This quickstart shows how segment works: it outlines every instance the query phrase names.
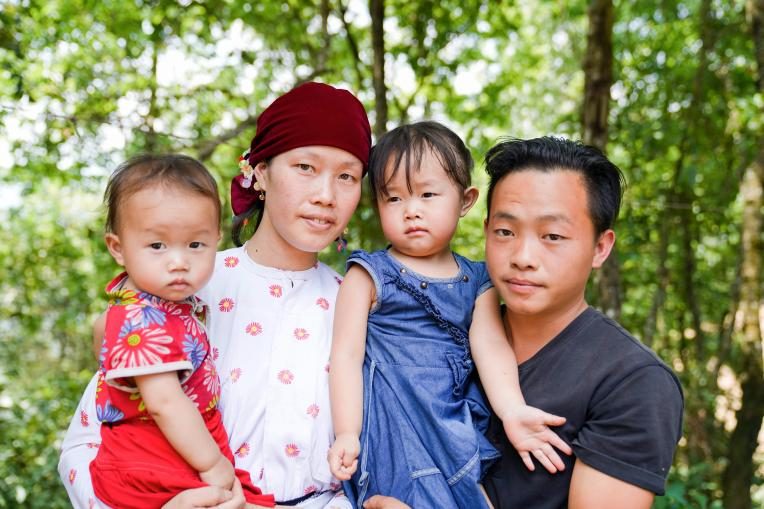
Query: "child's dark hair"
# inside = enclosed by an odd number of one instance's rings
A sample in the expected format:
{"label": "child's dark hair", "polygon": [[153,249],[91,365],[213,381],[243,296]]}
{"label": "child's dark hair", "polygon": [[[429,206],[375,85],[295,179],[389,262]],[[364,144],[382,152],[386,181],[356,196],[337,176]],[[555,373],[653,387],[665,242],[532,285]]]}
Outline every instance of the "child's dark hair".
{"label": "child's dark hair", "polygon": [[214,202],[219,226],[221,218],[221,205],[216,182],[204,165],[195,159],[184,155],[169,154],[167,155],[142,155],[131,158],[118,166],[109,179],[104,196],[104,201],[107,207],[107,215],[105,228],[107,232],[116,232],[119,225],[119,213],[121,205],[133,194],[152,185],[159,185],[169,187],[177,187],[209,198]]}
{"label": "child's dark hair", "polygon": [[[438,160],[451,181],[463,190],[471,185],[471,174],[474,164],[471,154],[459,136],[442,124],[432,121],[423,121],[398,127],[383,135],[371,151],[369,162],[369,181],[373,201],[376,205],[378,196],[387,196],[387,185],[403,167],[406,177],[407,186],[410,192],[412,171],[417,171],[426,151],[430,150]],[[386,179],[385,170],[389,163],[392,167],[392,172]]]}
{"label": "child's dark hair", "polygon": [[508,174],[529,170],[545,172],[568,170],[579,173],[584,180],[587,193],[589,213],[594,226],[596,236],[611,228],[618,215],[625,181],[619,168],[614,164],[597,148],[583,143],[556,137],[542,137],[528,140],[509,138],[502,141],[490,149],[486,155],[486,171],[490,178],[487,201],[487,209],[490,214],[492,195],[496,185]]}

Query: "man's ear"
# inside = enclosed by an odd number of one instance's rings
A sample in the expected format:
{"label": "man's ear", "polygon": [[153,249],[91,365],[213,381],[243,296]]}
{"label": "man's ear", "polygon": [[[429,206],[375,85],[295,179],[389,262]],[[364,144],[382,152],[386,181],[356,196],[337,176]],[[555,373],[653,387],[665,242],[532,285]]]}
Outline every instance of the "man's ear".
{"label": "man's ear", "polygon": [[596,269],[602,266],[610,254],[615,243],[616,237],[615,233],[612,229],[608,229],[599,236],[595,245],[594,256],[592,263],[592,268]]}
{"label": "man's ear", "polygon": [[462,205],[460,213],[460,217],[464,217],[469,211],[476,202],[478,198],[479,194],[479,190],[475,187],[469,187],[463,191]]}
{"label": "man's ear", "polygon": [[124,258],[122,250],[121,242],[117,234],[111,233],[107,233],[104,237],[105,243],[108,250],[114,259],[120,266],[124,266]]}

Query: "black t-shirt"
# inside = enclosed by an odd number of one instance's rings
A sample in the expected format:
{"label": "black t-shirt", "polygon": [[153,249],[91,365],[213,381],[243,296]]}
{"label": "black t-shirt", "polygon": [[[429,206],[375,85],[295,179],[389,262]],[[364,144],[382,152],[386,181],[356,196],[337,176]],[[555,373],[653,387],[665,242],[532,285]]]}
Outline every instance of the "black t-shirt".
{"label": "black t-shirt", "polygon": [[502,457],[488,472],[484,480],[485,489],[496,509],[566,508],[573,466],[576,458],[606,474],[660,495],[664,493],[665,481],[682,428],[683,395],[677,377],[653,352],[635,339],[616,323],[589,307],[537,353],[519,366],[520,385],[527,404],[566,418],[568,422],[555,430],[574,449],[574,457],[559,453],[566,465],[565,471],[550,475],[538,462],[534,472],[529,472],[505,436],[501,422],[494,416],[487,436],[502,453]]}

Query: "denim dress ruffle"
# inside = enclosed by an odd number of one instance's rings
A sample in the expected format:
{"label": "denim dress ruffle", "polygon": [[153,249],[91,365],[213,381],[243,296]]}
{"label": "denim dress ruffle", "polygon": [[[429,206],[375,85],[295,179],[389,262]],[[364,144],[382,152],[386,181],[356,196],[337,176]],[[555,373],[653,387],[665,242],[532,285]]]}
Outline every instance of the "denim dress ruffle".
{"label": "denim dress ruffle", "polygon": [[370,497],[377,494],[395,497],[414,508],[477,508],[488,507],[478,485],[485,470],[499,454],[484,436],[488,424],[489,412],[477,386],[469,349],[468,334],[477,297],[492,286],[484,264],[453,254],[460,270],[455,277],[443,279],[425,277],[410,270],[383,250],[372,253],[357,251],[350,256],[346,265],[358,264],[368,271],[376,286],[377,302],[369,312],[363,375],[363,399],[364,411],[358,471],[345,486],[346,495],[359,507]]}

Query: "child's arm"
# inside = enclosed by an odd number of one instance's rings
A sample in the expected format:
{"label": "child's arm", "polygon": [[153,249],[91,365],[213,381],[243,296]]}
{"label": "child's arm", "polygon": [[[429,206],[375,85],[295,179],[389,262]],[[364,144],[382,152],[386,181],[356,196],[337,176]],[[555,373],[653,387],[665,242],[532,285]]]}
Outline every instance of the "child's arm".
{"label": "child's arm", "polygon": [[495,289],[491,288],[478,297],[473,313],[472,325],[469,332],[471,351],[479,373],[481,381],[495,414],[501,419],[508,438],[520,455],[529,470],[535,470],[530,453],[551,473],[565,469],[564,464],[552,445],[567,454],[572,454],[572,449],[555,433],[547,426],[558,426],[564,424],[565,418],[552,415],[530,406],[526,405],[520,389],[516,359],[505,334],[499,311],[498,297]]}
{"label": "child's arm", "polygon": [[202,480],[208,484],[231,489],[235,475],[233,465],[222,453],[207,429],[196,406],[184,393],[176,371],[134,377],[147,410],[175,450],[199,473]]}
{"label": "child's arm", "polygon": [[352,265],[341,285],[336,303],[329,378],[332,415],[336,439],[328,454],[329,465],[333,475],[340,480],[348,480],[357,468],[357,458],[360,451],[359,437],[362,425],[363,409],[363,385],[362,368],[365,350],[368,314],[375,297],[375,288],[372,278],[362,267]]}

